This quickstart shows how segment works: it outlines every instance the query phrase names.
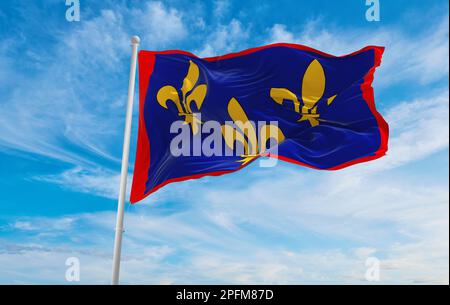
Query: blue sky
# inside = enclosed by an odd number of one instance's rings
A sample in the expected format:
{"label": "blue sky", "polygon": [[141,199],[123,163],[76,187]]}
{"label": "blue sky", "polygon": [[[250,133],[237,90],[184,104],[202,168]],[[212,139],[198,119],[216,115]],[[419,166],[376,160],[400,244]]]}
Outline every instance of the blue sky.
{"label": "blue sky", "polygon": [[[274,42],[295,42],[337,55],[346,54],[371,44],[386,46],[386,50],[374,84],[377,106],[391,126],[390,151],[385,158],[336,172],[321,172],[280,162],[276,168],[262,168],[252,165],[238,173],[169,185],[137,205],[126,207],[123,259],[121,278],[124,283],[369,283],[364,279],[366,257],[374,256],[381,260],[381,283],[449,283],[449,188],[448,9],[448,1],[381,1],[381,21],[366,22],[364,1],[183,1],[81,1],[81,21],[69,23],[65,18],[66,7],[63,0],[31,1],[2,0],[0,4],[0,232],[0,283],[65,283],[66,258],[76,256],[81,262],[81,283],[109,283],[110,277],[114,222],[120,165],[130,52],[129,39],[134,33],[141,36],[143,50],[183,49],[204,56],[217,55]],[[135,106],[130,164],[133,165],[137,130],[137,110]]]}

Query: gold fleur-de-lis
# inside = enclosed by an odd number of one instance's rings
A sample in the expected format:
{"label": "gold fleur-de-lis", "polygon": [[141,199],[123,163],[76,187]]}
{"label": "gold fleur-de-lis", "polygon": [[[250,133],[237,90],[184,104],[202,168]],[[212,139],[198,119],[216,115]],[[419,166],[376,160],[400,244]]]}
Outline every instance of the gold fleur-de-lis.
{"label": "gold fleur-de-lis", "polygon": [[[301,104],[296,94],[286,88],[271,88],[270,93],[271,98],[277,103],[281,105],[283,104],[284,100],[289,100],[293,102],[294,106],[294,111],[302,114],[298,122],[308,120],[312,127],[319,125],[320,116],[317,112],[317,103],[322,98],[325,91],[326,79],[324,69],[318,60],[314,59],[307,68],[303,76],[302,85],[302,89],[301,96],[302,94]],[[327,105],[329,106],[338,95],[334,95],[327,98]]]}
{"label": "gold fleur-de-lis", "polygon": [[189,66],[187,74],[184,79],[181,89],[181,95],[175,87],[167,85],[159,89],[157,96],[157,101],[163,108],[168,109],[167,101],[172,101],[176,106],[179,116],[185,116],[185,124],[190,124],[192,129],[193,134],[197,134],[199,132],[201,121],[197,118],[196,113],[193,113],[191,106],[193,101],[199,111],[207,93],[207,84],[197,84],[199,76],[199,67],[191,60],[189,60]]}
{"label": "gold fleur-de-lis", "polygon": [[244,152],[241,156],[242,159],[237,161],[245,164],[256,158],[266,151],[266,146],[267,142],[270,138],[275,136],[276,143],[281,143],[285,138],[284,134],[278,126],[270,124],[265,124],[260,127],[259,140],[255,126],[250,122],[243,108],[235,98],[231,98],[228,104],[228,112],[236,127],[226,124],[222,125],[222,133],[226,144],[230,149],[234,150],[234,145],[236,141],[242,144],[244,148]]}

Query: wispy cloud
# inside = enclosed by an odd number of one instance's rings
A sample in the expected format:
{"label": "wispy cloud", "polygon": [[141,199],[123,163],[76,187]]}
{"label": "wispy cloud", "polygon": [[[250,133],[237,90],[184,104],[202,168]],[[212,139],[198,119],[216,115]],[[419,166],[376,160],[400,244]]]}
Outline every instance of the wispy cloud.
{"label": "wispy cloud", "polygon": [[94,166],[105,161],[118,163],[120,155],[120,148],[116,143],[123,129],[123,107],[126,97],[129,44],[130,27],[124,20],[131,18],[135,21],[132,26],[148,34],[145,38],[149,46],[158,47],[167,46],[185,36],[187,32],[180,12],[159,2],[149,2],[140,9],[129,9],[124,6],[117,9],[104,9],[95,17],[85,20],[72,30],[64,33],[54,32],[59,41],[51,50],[43,49],[35,52],[51,52],[52,56],[46,56],[45,68],[30,75],[18,75],[12,69],[15,54],[7,54],[3,47],[1,66],[9,70],[1,72],[20,81],[24,86],[12,88],[12,92],[4,95],[0,105],[0,145],[6,148],[15,149],[46,156],[78,166]]}
{"label": "wispy cloud", "polygon": [[[223,183],[227,188],[210,185],[198,185],[189,191],[190,196],[183,196],[177,186],[172,187],[170,200],[129,207],[126,216],[122,280],[127,283],[365,283],[365,261],[368,256],[378,256],[382,265],[382,283],[448,283],[448,208],[448,190],[445,185],[437,186],[421,182],[405,181],[372,174],[354,178],[344,173],[323,177],[320,173],[281,168],[274,175],[256,175],[251,184],[243,185],[227,184],[234,179],[229,176]],[[108,281],[111,267],[110,252],[115,216],[113,212],[100,212],[52,219],[30,218],[15,220],[7,227],[11,230],[28,232],[26,237],[8,243],[0,252],[1,266],[12,266],[20,260],[23,270],[31,270],[39,257],[41,267],[53,271],[39,277],[42,282],[62,282],[64,259],[70,256],[80,257],[82,264],[82,279],[84,283],[104,283]],[[52,236],[41,235],[43,226],[50,228],[60,236],[71,236],[71,241],[54,243]],[[5,267],[1,274],[7,278],[18,270]],[[22,280],[37,281],[30,274],[14,277]],[[174,200],[181,202],[175,206],[170,202]]]}
{"label": "wispy cloud", "polygon": [[383,59],[383,63],[377,73],[380,84],[384,85],[407,81],[413,81],[422,84],[428,84],[448,77],[449,55],[449,48],[448,44],[449,36],[448,28],[449,24],[449,18],[448,14],[430,21],[429,27],[421,32],[414,35],[408,34],[399,27],[392,26],[388,28],[382,27],[378,30],[368,32],[356,29],[344,29],[340,27],[325,27],[321,20],[310,21],[301,32],[290,31],[285,24],[275,24],[269,30],[269,36],[266,42],[291,42],[306,45],[334,55],[342,55],[351,53],[367,45],[377,45],[386,46],[386,52]]}
{"label": "wispy cloud", "polygon": [[226,15],[230,9],[231,5],[231,1],[227,0],[215,0],[214,3],[214,7],[213,11],[214,17],[219,18],[219,19],[223,17],[224,17],[225,13]]}
{"label": "wispy cloud", "polygon": [[[67,189],[79,192],[92,194],[111,199],[117,199],[120,176],[118,172],[98,167],[92,169],[88,167],[87,169],[80,167],[76,167],[55,175],[37,176],[33,177],[36,180],[55,184]],[[130,182],[127,186],[127,194],[130,190]],[[131,175],[127,179],[131,181]]]}
{"label": "wispy cloud", "polygon": [[246,39],[247,40],[249,36],[249,29],[243,26],[240,21],[236,19],[232,19],[229,24],[222,24],[218,25],[214,31],[210,33],[206,43],[196,52],[199,56],[204,57],[219,55],[235,51],[238,49],[245,48],[247,45]]}
{"label": "wispy cloud", "polygon": [[183,20],[183,14],[178,10],[167,6],[160,2],[147,2],[143,7],[143,9],[131,9],[131,17],[134,21],[132,26],[136,33],[141,33],[142,41],[149,47],[157,48],[158,47],[166,47],[175,42],[184,38],[188,35],[188,28]]}
{"label": "wispy cloud", "polygon": [[447,148],[449,144],[449,104],[448,91],[444,90],[441,92],[431,92],[428,96],[419,97],[411,102],[404,102],[400,103],[389,110],[386,116],[392,130],[392,136],[390,142],[390,151],[387,157],[372,167],[387,168],[398,166],[424,157]]}
{"label": "wispy cloud", "polygon": [[109,75],[116,75],[120,69],[126,45],[126,37],[120,26],[121,18],[111,11],[103,11],[100,16],[84,23],[82,27],[68,35],[61,37],[61,42],[57,47],[52,61],[48,63],[46,69],[31,77],[24,77],[22,81],[26,86],[16,87],[7,100],[3,100],[0,106],[2,114],[0,121],[0,142],[2,146],[38,154],[75,164],[93,164],[96,156],[112,159],[116,158],[105,147],[113,141],[120,120],[112,115],[104,118],[104,113],[113,110],[115,106],[114,101],[109,100],[109,96],[123,94],[103,79]]}

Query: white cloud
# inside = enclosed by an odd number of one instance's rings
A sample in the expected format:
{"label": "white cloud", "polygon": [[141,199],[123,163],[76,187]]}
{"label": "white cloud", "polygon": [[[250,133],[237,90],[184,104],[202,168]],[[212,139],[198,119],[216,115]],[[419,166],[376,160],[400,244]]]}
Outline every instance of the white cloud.
{"label": "white cloud", "polygon": [[[301,172],[281,168],[271,176],[261,176],[250,185],[224,188],[205,185],[190,191],[191,196],[183,196],[182,206],[171,208],[169,202],[161,201],[130,207],[126,213],[122,271],[123,283],[258,283],[262,284],[299,283],[365,283],[365,261],[368,256],[378,257],[381,262],[382,283],[448,283],[448,187],[426,184],[422,187],[413,182],[388,179],[380,180],[377,175],[367,175],[353,185],[343,181],[351,178],[339,175],[325,178],[318,172]],[[10,227],[15,230],[36,232],[24,240],[9,241],[0,252],[0,262],[4,267],[0,281],[4,282],[11,278],[23,282],[63,283],[64,259],[70,256],[80,257],[82,264],[82,283],[107,283],[110,275],[111,261],[111,247],[115,216],[114,212],[99,212],[52,219],[32,218],[14,220]],[[53,242],[54,235],[49,236],[38,233],[44,228],[58,232],[58,236],[70,236],[71,240],[62,244]],[[37,258],[44,273],[34,274],[31,270],[37,266]],[[169,192],[177,193],[177,186]],[[340,182],[348,186],[342,189]]]}
{"label": "white cloud", "polygon": [[425,158],[443,150],[448,149],[449,143],[449,101],[447,88],[443,90],[431,92],[427,95],[419,97],[412,101],[408,102],[401,102],[386,111],[385,119],[389,124],[390,130],[389,145],[389,149],[386,156],[373,162],[366,163],[345,169],[350,175],[357,175],[372,171],[379,171],[388,170],[394,168]]}
{"label": "white cloud", "polygon": [[[128,39],[121,27],[122,17],[109,10],[105,10],[98,17],[88,21],[68,35],[60,37],[60,43],[55,47],[56,51],[51,62],[46,64],[46,69],[37,71],[37,75],[21,76],[23,86],[17,87],[1,101],[0,108],[2,115],[0,119],[0,145],[6,147],[25,151],[46,156],[74,164],[93,164],[96,157],[117,161],[117,157],[111,152],[110,147],[116,136],[120,123],[118,109],[114,109],[114,105],[108,96],[119,96],[123,93],[104,79],[116,74],[124,68],[123,57],[126,53]],[[36,50],[36,52],[46,52],[49,50]],[[83,157],[80,152],[84,151]],[[106,118],[105,113],[109,114]]]}
{"label": "white cloud", "polygon": [[276,24],[269,29],[269,37],[266,43],[281,42],[287,42],[303,44],[335,55],[342,55],[350,53],[369,45],[380,45],[386,47],[383,62],[377,73],[380,84],[386,85],[403,81],[412,81],[427,84],[440,80],[448,76],[449,56],[449,49],[448,45],[449,35],[448,29],[449,21],[448,14],[431,22],[429,28],[413,36],[407,34],[403,31],[396,27],[382,28],[369,32],[352,29],[344,29],[337,27],[330,27],[324,28],[323,23],[318,20],[309,22],[302,31],[296,33],[289,31],[284,24]]}
{"label": "white cloud", "polygon": [[294,37],[293,33],[287,30],[286,25],[280,24],[274,24],[270,30],[269,44],[270,43],[276,43],[280,42],[291,43],[299,43]]}
{"label": "white cloud", "polygon": [[[129,9],[123,6],[102,10],[99,15],[82,21],[78,26],[67,32],[54,32],[57,42],[52,49],[37,49],[33,51],[33,57],[39,57],[41,53],[45,55],[47,62],[40,63],[44,68],[23,75],[14,71],[11,64],[13,53],[6,53],[12,48],[3,48],[3,45],[14,44],[14,41],[2,41],[1,55],[5,55],[0,62],[1,67],[10,70],[0,73],[17,80],[22,86],[8,86],[10,91],[3,95],[0,104],[0,147],[33,153],[63,161],[78,166],[92,168],[103,162],[120,163],[121,146],[117,144],[123,132],[124,103],[126,99],[127,82],[131,28],[135,27],[148,34],[144,39],[153,47],[165,46],[186,36],[187,31],[179,11],[164,5],[160,2],[149,2],[141,9]],[[127,20],[131,19],[135,22],[130,25]]]}
{"label": "white cloud", "polygon": [[182,39],[186,37],[188,33],[187,26],[184,24],[182,14],[179,10],[173,8],[169,8],[160,2],[149,2],[144,5],[144,9],[133,9],[131,12],[131,17],[135,22],[134,27],[137,32],[142,33],[144,45],[155,47],[163,47]]}
{"label": "white cloud", "polygon": [[356,256],[362,259],[368,258],[376,253],[376,249],[375,248],[365,247],[360,247],[362,248],[358,248],[354,251]]}
{"label": "white cloud", "polygon": [[207,41],[201,49],[196,52],[200,57],[216,56],[235,51],[245,48],[247,44],[246,40],[248,39],[249,35],[249,29],[244,27],[243,26],[240,21],[236,19],[232,19],[229,24],[223,25],[218,25],[216,29],[210,34],[206,40]]}
{"label": "white cloud", "polygon": [[390,123],[391,132],[390,149],[388,156],[376,166],[387,166],[389,167],[401,165],[410,161],[419,159],[449,147],[449,104],[448,91],[444,90],[442,93],[434,92],[430,93],[427,97],[420,98],[408,103],[404,102],[400,103],[389,110],[386,116],[386,120]]}
{"label": "white cloud", "polygon": [[[120,173],[101,168],[85,169],[81,167],[75,167],[56,175],[38,176],[34,177],[34,179],[59,185],[62,187],[79,192],[93,194],[107,198],[114,199],[118,199],[118,193],[120,177]],[[129,195],[130,187],[130,182],[127,185],[127,192]],[[127,179],[131,182],[131,174]]]}
{"label": "white cloud", "polygon": [[216,18],[221,18],[230,10],[231,4],[229,0],[215,0],[214,2],[214,6],[213,13]]}

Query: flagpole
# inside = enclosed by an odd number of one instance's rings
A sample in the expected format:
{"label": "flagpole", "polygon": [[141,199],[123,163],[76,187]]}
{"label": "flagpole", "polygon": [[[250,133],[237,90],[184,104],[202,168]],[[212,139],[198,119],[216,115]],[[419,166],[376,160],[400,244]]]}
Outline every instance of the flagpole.
{"label": "flagpole", "polygon": [[118,201],[117,220],[116,218],[115,236],[113,257],[112,276],[112,285],[119,285],[119,275],[120,269],[121,251],[123,228],[124,213],[128,167],[130,143],[131,129],[133,104],[137,59],[138,47],[141,39],[137,36],[133,36],[131,39],[132,52],[130,70],[127,105],[125,125],[123,148],[121,168],[120,183]]}

